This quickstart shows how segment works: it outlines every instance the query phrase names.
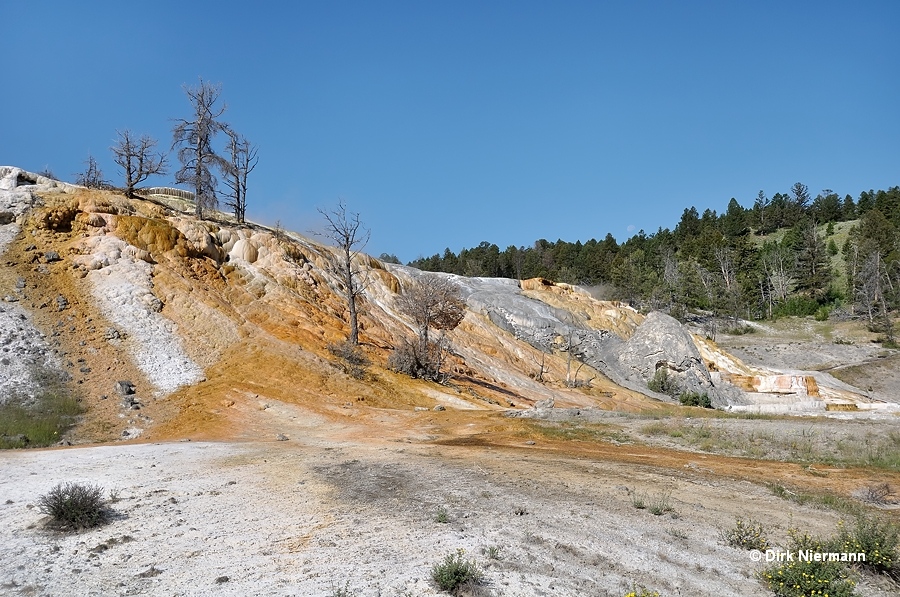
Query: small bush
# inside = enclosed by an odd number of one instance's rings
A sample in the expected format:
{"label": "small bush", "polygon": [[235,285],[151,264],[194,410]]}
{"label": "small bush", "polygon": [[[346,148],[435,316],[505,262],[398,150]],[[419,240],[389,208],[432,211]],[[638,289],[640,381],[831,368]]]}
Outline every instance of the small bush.
{"label": "small bush", "polygon": [[661,367],[656,370],[653,378],[647,384],[649,389],[655,392],[667,394],[673,397],[677,396],[681,391],[681,387],[676,378],[669,376],[667,367]]}
{"label": "small bush", "polygon": [[871,516],[862,515],[857,517],[852,528],[846,528],[842,523],[838,539],[838,551],[857,553],[861,552],[867,554],[864,562],[859,565],[874,572],[886,574],[900,581],[900,529],[893,523]]}
{"label": "small bush", "polygon": [[[778,597],[805,597],[813,595],[827,595],[831,597],[853,597],[855,584],[850,578],[847,568],[840,562],[795,560],[776,564],[764,570],[761,574],[762,579]],[[796,553],[802,550],[809,550],[813,552],[831,552],[837,550],[832,542],[815,539],[806,534],[802,535],[795,529],[791,529],[789,533],[791,540],[790,550]]]}
{"label": "small bush", "polygon": [[679,395],[679,400],[682,405],[687,406],[692,406],[706,408],[712,408],[711,400],[706,393],[690,392],[684,392]]}
{"label": "small bush", "polygon": [[863,491],[863,499],[867,502],[878,505],[889,503],[893,490],[888,483],[883,483],[879,484],[875,484],[868,487]]}
{"label": "small bush", "polygon": [[756,331],[754,327],[746,324],[742,325],[738,325],[734,327],[728,328],[725,331],[726,334],[733,335],[741,335],[752,334]]}
{"label": "small bush", "polygon": [[630,591],[623,596],[626,597],[660,597],[660,593],[657,591],[649,591],[646,587],[632,583],[632,587]]}
{"label": "small bush", "polygon": [[814,319],[817,321],[827,321],[830,315],[831,308],[824,306],[818,308],[814,314]]}
{"label": "small bush", "polygon": [[671,496],[670,492],[664,491],[650,500],[648,507],[648,511],[654,515],[659,516],[670,512],[674,512],[674,508],[671,502]]}
{"label": "small bush", "polygon": [[722,533],[722,539],[729,546],[742,549],[764,551],[768,549],[770,545],[766,536],[765,530],[762,523],[749,519],[745,522],[742,518],[737,518],[736,523],[734,527]]}
{"label": "small bush", "polygon": [[435,517],[435,521],[442,524],[445,524],[449,522],[449,516],[447,510],[442,507],[438,509]]}
{"label": "small bush", "polygon": [[388,359],[387,365],[390,370],[408,375],[413,378],[426,379],[442,383],[446,381],[447,376],[441,373],[441,367],[448,353],[449,343],[443,340],[435,341],[429,340],[427,346],[423,348],[418,342],[412,343],[403,339],[400,344],[394,348]]}
{"label": "small bush", "polygon": [[635,491],[632,494],[632,504],[634,508],[641,510],[646,509],[647,503],[645,497]]}
{"label": "small bush", "polygon": [[359,346],[353,344],[348,340],[343,342],[328,345],[328,349],[331,354],[340,359],[340,363],[345,373],[358,380],[365,379],[368,367],[372,363]]}
{"label": "small bush", "polygon": [[492,545],[482,549],[482,553],[484,553],[489,559],[494,560],[498,560],[502,559],[501,553],[502,549],[500,546]]}
{"label": "small bush", "polygon": [[60,530],[79,530],[99,526],[108,520],[110,514],[103,496],[103,490],[99,486],[87,485],[76,483],[61,483],[39,498],[38,503],[39,510],[51,517],[50,525]]}
{"label": "small bush", "polygon": [[464,550],[460,549],[453,553],[447,554],[442,562],[433,566],[432,571],[432,578],[439,588],[452,594],[458,594],[461,589],[479,586],[483,581],[483,575],[474,560],[465,560],[464,555]]}
{"label": "small bush", "polygon": [[794,296],[775,306],[773,310],[773,318],[776,319],[781,317],[792,316],[803,317],[816,314],[820,306],[816,300],[801,296]]}

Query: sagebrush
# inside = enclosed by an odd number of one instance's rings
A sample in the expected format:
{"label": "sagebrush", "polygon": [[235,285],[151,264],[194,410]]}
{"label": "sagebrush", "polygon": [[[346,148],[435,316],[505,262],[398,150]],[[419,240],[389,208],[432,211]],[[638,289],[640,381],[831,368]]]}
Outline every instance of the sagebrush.
{"label": "sagebrush", "polygon": [[464,550],[460,549],[455,552],[446,555],[441,563],[435,564],[432,569],[432,578],[440,589],[455,595],[462,589],[473,589],[483,583],[483,574],[475,561],[466,559]]}
{"label": "sagebrush", "polygon": [[41,496],[38,501],[39,510],[51,517],[49,525],[60,530],[80,530],[98,526],[108,521],[111,513],[104,498],[104,491],[101,487],[93,485],[67,482],[58,484],[47,493]]}

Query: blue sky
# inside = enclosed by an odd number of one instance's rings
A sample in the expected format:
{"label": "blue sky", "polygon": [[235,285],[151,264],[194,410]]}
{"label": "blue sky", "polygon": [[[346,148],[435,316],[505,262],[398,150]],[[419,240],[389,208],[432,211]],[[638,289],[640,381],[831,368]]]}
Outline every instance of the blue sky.
{"label": "blue sky", "polygon": [[[70,181],[91,152],[109,179],[120,184],[109,150],[118,128],[152,135],[168,150],[173,119],[190,115],[182,86],[203,79],[222,83],[228,123],[260,146],[260,163],[250,177],[249,218],[303,232],[321,227],[316,208],[333,206],[340,197],[373,229],[368,253],[394,252],[403,260],[492,241],[504,248],[538,240],[603,238],[609,231],[621,242],[635,231],[674,226],[686,206],[724,210],[730,197],[749,207],[760,188],[770,196],[800,180],[815,194],[827,187],[843,194],[900,185],[900,46],[896,42],[899,2],[430,2],[62,2],[3,0],[6,21],[0,43],[5,82],[0,97],[0,163],[37,170],[47,167]],[[172,175],[152,181],[172,185]]]}

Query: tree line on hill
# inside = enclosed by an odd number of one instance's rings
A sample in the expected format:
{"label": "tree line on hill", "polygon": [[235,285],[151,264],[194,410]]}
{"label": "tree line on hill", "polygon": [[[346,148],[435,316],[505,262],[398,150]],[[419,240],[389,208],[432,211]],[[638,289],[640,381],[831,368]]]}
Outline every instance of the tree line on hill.
{"label": "tree line on hill", "polygon": [[[582,286],[603,286],[607,297],[628,302],[642,309],[663,309],[680,318],[692,310],[709,311],[718,316],[758,319],[792,315],[816,315],[823,319],[835,306],[867,317],[872,328],[884,333],[887,342],[894,342],[890,313],[900,307],[900,187],[862,192],[856,199],[826,190],[813,198],[804,184],[796,183],[788,193],[777,193],[770,198],[761,190],[752,207],[744,208],[732,197],[723,214],[707,208],[701,215],[695,207],[686,208],[674,229],[662,228],[649,235],[642,230],[620,244],[610,233],[604,239],[573,242],[538,240],[531,246],[510,246],[503,250],[488,241],[456,253],[449,250],[408,263],[415,268],[463,275],[524,279],[539,277]],[[835,235],[835,229],[849,226],[849,233]]]}

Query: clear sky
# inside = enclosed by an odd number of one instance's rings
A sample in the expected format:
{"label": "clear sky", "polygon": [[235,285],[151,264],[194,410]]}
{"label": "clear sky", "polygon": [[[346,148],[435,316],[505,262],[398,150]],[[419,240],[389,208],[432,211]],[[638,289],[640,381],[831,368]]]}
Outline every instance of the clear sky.
{"label": "clear sky", "polygon": [[[731,196],[747,207],[762,188],[769,196],[801,181],[815,194],[828,187],[843,195],[900,184],[900,1],[531,2],[515,1],[166,2],[2,0],[0,163],[35,170],[46,168],[71,181],[91,153],[114,184],[122,182],[108,151],[118,128],[152,135],[168,150],[173,119],[191,113],[182,86],[203,79],[222,84],[228,122],[260,147],[260,162],[250,179],[248,218],[304,232],[321,227],[316,207],[330,207],[341,197],[373,229],[368,253],[395,253],[404,261],[489,240],[501,246],[528,245],[538,239],[588,240],[612,233],[620,242],[636,231],[675,226],[685,206],[724,210]],[[154,184],[174,184],[172,175],[150,181]]]}

